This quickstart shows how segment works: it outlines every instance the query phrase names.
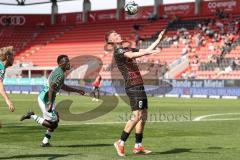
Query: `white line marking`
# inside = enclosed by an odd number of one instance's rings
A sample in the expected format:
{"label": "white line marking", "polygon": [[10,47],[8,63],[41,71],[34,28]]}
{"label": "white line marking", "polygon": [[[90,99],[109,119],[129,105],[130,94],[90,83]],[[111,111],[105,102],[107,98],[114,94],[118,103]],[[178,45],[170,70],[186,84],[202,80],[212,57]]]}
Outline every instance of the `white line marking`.
{"label": "white line marking", "polygon": [[227,121],[240,120],[240,118],[227,118],[225,119],[203,119],[199,122],[204,121]]}
{"label": "white line marking", "polygon": [[[82,125],[98,125],[113,124],[125,124],[128,122],[93,122],[79,123],[75,122],[71,123],[61,123],[61,121],[59,125],[64,126]],[[193,122],[189,120],[190,121],[147,121],[147,123],[176,123],[189,122]],[[39,126],[36,124],[28,124],[24,125],[23,123],[23,125],[11,124],[2,124],[3,127],[14,127],[29,126]]]}
{"label": "white line marking", "polygon": [[[229,115],[240,115],[240,113],[225,113],[221,114],[213,114],[196,117],[196,118],[192,120],[195,121],[201,121],[203,119],[210,117],[220,116]],[[224,120],[226,119],[221,119]],[[231,119],[232,119],[232,118],[231,117]]]}
{"label": "white line marking", "polygon": [[[88,125],[97,125],[100,124],[98,125],[105,124],[124,124],[128,122],[90,122],[88,123],[83,123],[81,124]],[[188,122],[192,122],[190,120],[188,121],[148,121],[145,123],[173,123]],[[63,125],[65,125],[64,123]]]}
{"label": "white line marking", "polygon": [[[197,117],[191,121],[192,120],[186,121],[147,121],[147,123],[176,123],[191,122],[195,122],[212,121],[225,121],[240,120],[240,118],[228,118],[224,119],[218,118],[220,119],[204,119],[204,118],[217,116],[226,115],[240,115],[240,113],[226,113],[224,114],[216,114],[206,115],[198,117]],[[93,122],[79,123],[75,122],[71,123],[60,123],[61,126],[66,126],[83,125],[96,125],[117,124],[124,124],[128,123],[123,121],[121,122],[113,121],[111,122]],[[18,127],[31,126],[29,127],[35,126],[39,126],[36,124],[25,124],[27,125],[21,124],[23,125],[19,124],[2,124],[2,127]]]}

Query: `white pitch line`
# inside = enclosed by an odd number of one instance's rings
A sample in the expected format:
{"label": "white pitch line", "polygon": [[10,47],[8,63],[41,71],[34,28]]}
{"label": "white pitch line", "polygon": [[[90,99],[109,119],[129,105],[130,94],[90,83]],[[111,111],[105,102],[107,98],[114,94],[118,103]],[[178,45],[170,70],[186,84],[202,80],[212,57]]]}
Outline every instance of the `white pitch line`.
{"label": "white pitch line", "polygon": [[[205,120],[201,118],[202,117],[204,116],[202,116],[200,117],[199,117],[198,117],[191,121],[192,120],[186,121],[149,121],[146,123],[182,123],[195,122],[199,121],[197,122],[210,121],[227,121],[236,120],[240,120],[240,118],[236,118],[216,119],[205,119]],[[96,122],[80,123],[76,123],[72,122],[74,123],[60,123],[60,126],[66,126],[83,125],[102,125],[111,124],[109,125],[114,124],[125,124],[128,122]],[[36,124],[35,126],[34,124],[30,125],[24,125],[8,124],[2,124],[2,127],[26,127],[39,126]],[[240,113],[233,113],[239,115],[240,115]],[[198,118],[200,118],[202,119],[198,120],[195,120]],[[214,114],[217,115],[223,115],[223,114]],[[225,115],[227,114],[224,114],[224,116]],[[209,118],[209,115],[208,116]]]}
{"label": "white pitch line", "polygon": [[[229,115],[240,115],[240,113],[225,113],[221,114],[213,114],[201,116],[194,118],[193,121],[201,121],[203,119],[210,117],[220,116]],[[232,119],[231,117],[230,119]],[[235,119],[236,119],[236,118],[235,117]],[[224,120],[225,120],[225,119],[224,118]]]}
{"label": "white pitch line", "polygon": [[[90,122],[88,123],[83,123],[81,124],[88,125],[96,125],[101,124],[99,125],[104,124],[124,124],[128,122]],[[190,120],[188,121],[148,121],[145,123],[177,123],[188,122],[192,122]],[[64,123],[63,125],[65,125]]]}
{"label": "white pitch line", "polygon": [[[95,122],[79,123],[61,123],[61,121],[59,125],[62,126],[66,126],[81,125],[98,125],[113,124],[125,124],[128,122]],[[191,121],[147,121],[147,123],[178,123],[189,122],[193,122]],[[30,124],[24,125],[8,124],[2,124],[3,127],[10,127],[8,126],[15,127],[28,126],[32,127],[33,126],[37,126],[37,123],[36,125],[32,124],[28,125]]]}
{"label": "white pitch line", "polygon": [[240,120],[240,118],[228,118],[224,119],[204,119],[200,120],[203,122],[204,121],[227,121]]}

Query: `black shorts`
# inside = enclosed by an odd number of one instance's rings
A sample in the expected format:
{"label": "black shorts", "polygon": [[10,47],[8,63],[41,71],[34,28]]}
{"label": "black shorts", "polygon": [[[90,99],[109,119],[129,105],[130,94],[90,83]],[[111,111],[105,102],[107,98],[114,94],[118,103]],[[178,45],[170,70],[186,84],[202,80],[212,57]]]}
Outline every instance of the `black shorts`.
{"label": "black shorts", "polygon": [[140,110],[147,109],[148,107],[148,102],[147,97],[144,86],[140,85],[142,86],[135,86],[130,88],[126,88],[126,93],[129,98],[130,102],[130,105],[133,111],[136,110]]}

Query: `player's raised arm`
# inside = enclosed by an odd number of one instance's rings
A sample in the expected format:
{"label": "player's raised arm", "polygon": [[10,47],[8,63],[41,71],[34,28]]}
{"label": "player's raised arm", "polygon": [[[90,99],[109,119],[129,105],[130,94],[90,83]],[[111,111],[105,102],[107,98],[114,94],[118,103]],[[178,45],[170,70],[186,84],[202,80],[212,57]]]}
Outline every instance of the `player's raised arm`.
{"label": "player's raised arm", "polygon": [[131,52],[126,52],[125,51],[124,56],[130,59],[138,58],[148,55],[156,53],[156,51],[152,51],[144,50],[143,51],[135,52],[129,51]]}
{"label": "player's raised arm", "polygon": [[151,44],[147,49],[140,49],[140,51],[146,51],[146,52],[154,50],[161,41],[166,31],[166,29],[165,29],[162,31],[161,32],[158,37],[156,41]]}

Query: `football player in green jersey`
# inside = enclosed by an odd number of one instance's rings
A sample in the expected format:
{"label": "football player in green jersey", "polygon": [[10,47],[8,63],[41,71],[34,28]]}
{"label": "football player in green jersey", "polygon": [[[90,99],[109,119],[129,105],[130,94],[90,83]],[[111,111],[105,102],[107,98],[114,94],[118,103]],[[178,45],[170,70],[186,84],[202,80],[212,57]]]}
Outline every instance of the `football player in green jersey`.
{"label": "football player in green jersey", "polygon": [[13,47],[11,46],[7,47],[5,47],[0,49],[0,93],[1,95],[4,99],[8,106],[9,110],[13,112],[14,110],[14,106],[12,102],[9,98],[4,88],[3,82],[6,68],[10,66],[12,66],[12,65],[14,61],[13,51]]}
{"label": "football player in green jersey", "polygon": [[59,118],[58,114],[56,110],[56,103],[55,105],[56,94],[62,89],[71,92],[76,92],[82,95],[86,94],[85,93],[84,91],[70,87],[64,84],[65,74],[65,72],[71,68],[69,59],[67,55],[59,55],[57,59],[58,67],[53,71],[51,73],[48,79],[48,82],[40,93],[38,97],[38,103],[41,110],[43,114],[43,117],[38,116],[32,112],[28,112],[27,114],[22,116],[20,120],[22,121],[26,119],[32,119],[43,126],[47,127],[48,128],[44,137],[41,145],[42,147],[46,147],[51,146],[49,142],[50,137],[51,138],[52,134],[57,127],[59,122]]}

